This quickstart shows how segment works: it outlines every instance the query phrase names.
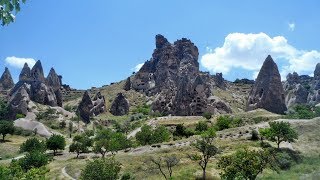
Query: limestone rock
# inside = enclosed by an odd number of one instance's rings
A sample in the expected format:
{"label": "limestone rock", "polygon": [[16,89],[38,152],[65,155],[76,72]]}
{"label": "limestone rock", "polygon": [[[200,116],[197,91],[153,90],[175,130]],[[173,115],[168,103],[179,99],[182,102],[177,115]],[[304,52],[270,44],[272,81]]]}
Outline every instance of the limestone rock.
{"label": "limestone rock", "polygon": [[93,100],[91,99],[88,91],[85,91],[85,92],[79,105],[77,110],[79,114],[81,119],[86,123],[89,123],[90,121],[90,117],[95,116],[104,112],[105,112],[105,99],[101,94],[99,91],[95,96]]}
{"label": "limestone rock", "polygon": [[129,91],[131,88],[131,80],[129,76],[126,81],[123,89],[126,91]]}
{"label": "limestone rock", "polygon": [[40,60],[38,60],[31,70],[31,77],[33,81],[38,81],[44,83],[45,83],[45,79],[43,70],[42,65]]}
{"label": "limestone rock", "polygon": [[30,90],[29,86],[25,84],[22,86],[14,93],[9,102],[9,113],[10,119],[15,119],[17,114],[22,114],[27,115],[28,111],[29,111],[28,106],[30,99],[29,94]]}
{"label": "limestone rock", "polygon": [[221,73],[216,73],[215,77],[214,78],[216,86],[217,86],[222,89],[225,89],[226,87],[226,85],[224,81],[223,74]]}
{"label": "limestone rock", "polygon": [[12,88],[13,86],[14,88],[14,83],[10,72],[8,68],[6,66],[5,70],[2,75],[0,79],[0,90],[8,90]]}
{"label": "limestone rock", "polygon": [[53,68],[51,68],[49,73],[46,79],[47,85],[53,88],[54,90],[55,91],[56,91],[61,88],[61,80],[60,78],[62,77],[59,77]]}
{"label": "limestone rock", "polygon": [[31,70],[28,65],[29,64],[25,63],[23,68],[19,76],[19,81],[30,81],[31,79]]}
{"label": "limestone rock", "polygon": [[[199,54],[198,49],[191,41],[185,38],[178,40],[172,44],[168,42],[166,38],[161,35],[156,35],[156,48],[150,60],[145,62],[142,68],[137,72],[132,80],[132,88],[137,91],[144,93],[148,96],[155,96],[152,106],[153,111],[158,112],[164,115],[181,115],[185,116],[190,115],[201,115],[207,110],[207,106],[209,103],[208,99],[211,95],[211,75],[199,71],[199,67],[198,58]],[[222,74],[217,74],[217,84],[223,88],[223,81]]]}
{"label": "limestone rock", "polygon": [[118,93],[117,96],[113,102],[110,109],[110,113],[116,116],[120,116],[125,115],[129,113],[129,101],[125,98],[124,94],[120,93]]}
{"label": "limestone rock", "polygon": [[281,82],[281,78],[276,64],[273,60],[271,56],[269,55],[264,62],[262,68],[261,68],[255,83],[249,95],[247,107],[247,110],[251,110],[259,108],[262,108],[274,113],[283,114],[287,109],[285,103],[285,99],[284,90]]}

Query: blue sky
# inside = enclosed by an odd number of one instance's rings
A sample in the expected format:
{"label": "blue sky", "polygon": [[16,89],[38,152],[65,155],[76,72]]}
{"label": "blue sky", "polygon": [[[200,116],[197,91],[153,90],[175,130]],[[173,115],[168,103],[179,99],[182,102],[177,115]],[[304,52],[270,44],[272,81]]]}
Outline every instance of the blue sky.
{"label": "blue sky", "polygon": [[130,75],[134,67],[150,58],[155,47],[154,38],[156,34],[162,34],[172,42],[183,37],[190,39],[199,47],[201,70],[213,73],[223,71],[225,79],[232,80],[239,78],[254,78],[267,54],[271,54],[279,65],[279,69],[284,77],[286,73],[294,71],[304,74],[312,74],[316,63],[320,61],[319,33],[320,25],[320,1],[315,0],[303,1],[294,0],[272,1],[253,1],[245,0],[241,1],[185,0],[126,0],[94,0],[90,1],[62,0],[27,0],[26,4],[22,6],[22,10],[16,17],[16,21],[8,26],[0,27],[0,71],[4,71],[4,66],[8,66],[16,81],[20,71],[14,57],[21,59],[26,58],[41,59],[46,75],[52,65],[59,74],[63,75],[63,82],[77,88],[85,89],[93,86],[97,87],[124,79]]}

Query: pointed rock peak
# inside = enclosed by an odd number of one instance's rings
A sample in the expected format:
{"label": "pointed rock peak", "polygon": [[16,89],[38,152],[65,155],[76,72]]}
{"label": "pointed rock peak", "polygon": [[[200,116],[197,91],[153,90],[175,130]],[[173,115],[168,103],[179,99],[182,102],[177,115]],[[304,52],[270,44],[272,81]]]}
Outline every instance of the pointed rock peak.
{"label": "pointed rock peak", "polygon": [[316,66],[316,68],[314,72],[314,77],[318,79],[320,78],[320,64],[319,62]]}
{"label": "pointed rock peak", "polygon": [[55,68],[51,68],[50,70],[47,78],[51,78],[49,77],[53,78],[51,77],[57,77],[59,80],[59,78],[57,74],[54,69]]}
{"label": "pointed rock peak", "polygon": [[161,48],[168,44],[170,44],[168,41],[163,35],[159,34],[158,35],[157,34],[155,38],[156,40],[156,48]]}
{"label": "pointed rock peak", "polygon": [[37,81],[41,81],[44,82],[45,80],[43,70],[43,68],[40,60],[38,60],[31,70],[31,75],[33,79],[33,80]]}
{"label": "pointed rock peak", "polygon": [[26,81],[30,79],[31,75],[31,71],[27,63],[25,63],[23,68],[22,68],[21,72],[19,76],[19,81]]}
{"label": "pointed rock peak", "polygon": [[270,64],[273,63],[271,64],[275,64],[275,63],[272,57],[270,56],[272,55],[268,55],[264,62],[264,64],[268,64],[266,63]]}
{"label": "pointed rock peak", "polygon": [[13,87],[14,85],[14,83],[10,72],[8,68],[6,66],[5,70],[2,75],[0,79],[0,86],[5,90],[7,90]]}

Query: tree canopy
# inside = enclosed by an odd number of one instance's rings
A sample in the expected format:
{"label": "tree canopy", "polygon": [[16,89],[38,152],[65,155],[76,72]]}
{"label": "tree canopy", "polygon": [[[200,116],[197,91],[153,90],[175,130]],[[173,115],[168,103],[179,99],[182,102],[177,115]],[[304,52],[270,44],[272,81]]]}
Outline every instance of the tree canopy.
{"label": "tree canopy", "polygon": [[2,26],[10,24],[12,22],[14,22],[15,18],[14,12],[16,15],[21,9],[21,4],[26,2],[26,0],[0,0],[0,19]]}

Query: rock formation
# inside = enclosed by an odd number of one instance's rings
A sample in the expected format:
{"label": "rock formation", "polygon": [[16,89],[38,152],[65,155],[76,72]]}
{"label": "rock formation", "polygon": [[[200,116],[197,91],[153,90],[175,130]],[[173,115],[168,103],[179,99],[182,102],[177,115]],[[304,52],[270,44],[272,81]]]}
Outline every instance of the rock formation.
{"label": "rock formation", "polygon": [[105,111],[105,99],[101,94],[100,92],[97,93],[93,100],[91,100],[90,96],[87,90],[85,92],[79,105],[77,110],[81,119],[86,123],[89,123],[90,121],[90,117],[95,116]]}
{"label": "rock formation", "polygon": [[[201,115],[205,112],[209,111],[208,106],[212,102],[208,99],[212,94],[209,79],[211,78],[210,74],[199,72],[198,54],[198,48],[189,40],[185,38],[178,40],[172,44],[168,42],[166,38],[161,35],[156,35],[156,48],[150,60],[145,62],[142,68],[137,72],[132,80],[132,88],[137,91],[143,92],[148,96],[155,96],[155,100],[152,105],[152,109],[164,115],[172,114],[173,115]],[[217,74],[217,84],[223,86],[223,81],[222,74]]]}
{"label": "rock formation", "polygon": [[129,76],[126,81],[123,89],[126,91],[129,91],[131,88],[131,80]]}
{"label": "rock formation", "polygon": [[[53,106],[62,106],[62,96],[60,90],[61,84],[61,80],[52,68],[49,74],[47,80],[44,76],[42,65],[38,60],[31,70],[27,64],[25,64],[19,76],[19,81],[11,90],[9,94],[9,102],[10,116],[14,118],[16,113],[21,113],[26,115],[26,111],[24,107],[26,101],[24,97],[28,96],[29,101],[33,101],[41,104]],[[24,96],[19,95],[23,92]],[[18,106],[19,104],[24,106]]]}
{"label": "rock formation", "polygon": [[281,82],[281,78],[276,64],[273,60],[271,56],[269,55],[264,62],[262,68],[261,68],[255,83],[249,95],[247,107],[247,110],[251,110],[259,108],[262,108],[274,113],[283,114],[287,109],[285,103],[285,99],[284,90]]}
{"label": "rock formation", "polygon": [[0,90],[8,90],[12,88],[13,86],[14,88],[14,83],[10,72],[8,68],[6,66],[5,70],[2,75],[0,79]]}
{"label": "rock formation", "polygon": [[117,96],[113,102],[110,109],[110,113],[116,116],[120,116],[125,115],[129,113],[129,102],[122,93],[118,93]]}
{"label": "rock formation", "polygon": [[286,101],[287,107],[291,107],[297,104],[304,104],[315,105],[319,103],[320,103],[320,64],[319,62],[316,66],[314,73],[314,77],[311,77],[307,75],[299,75],[295,72],[291,74],[291,73],[288,74],[287,79],[284,83],[283,85],[286,93]]}

